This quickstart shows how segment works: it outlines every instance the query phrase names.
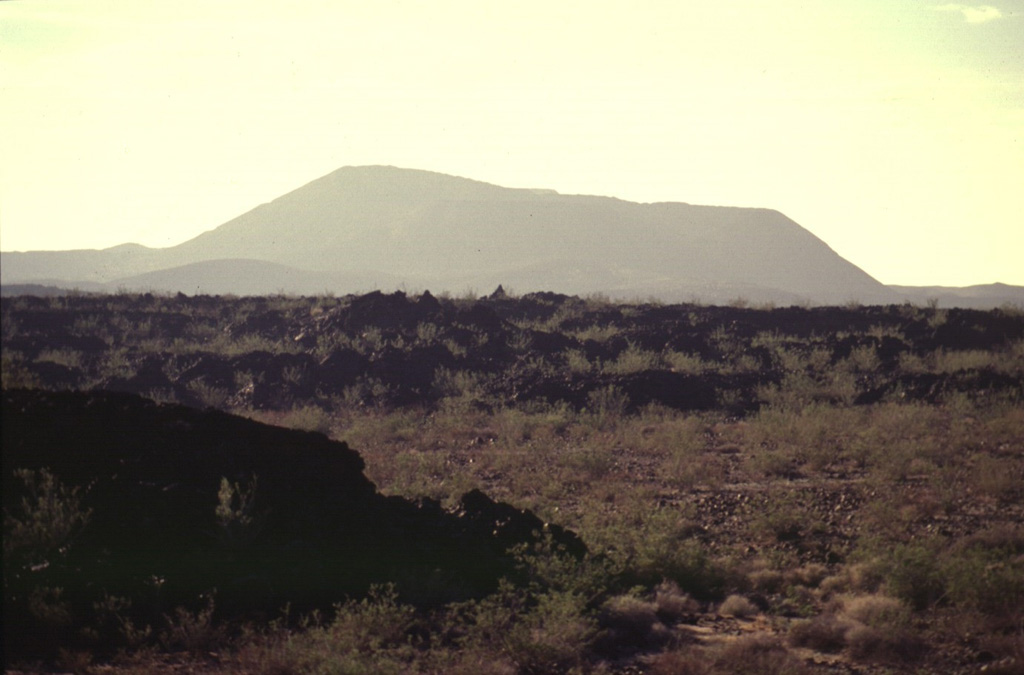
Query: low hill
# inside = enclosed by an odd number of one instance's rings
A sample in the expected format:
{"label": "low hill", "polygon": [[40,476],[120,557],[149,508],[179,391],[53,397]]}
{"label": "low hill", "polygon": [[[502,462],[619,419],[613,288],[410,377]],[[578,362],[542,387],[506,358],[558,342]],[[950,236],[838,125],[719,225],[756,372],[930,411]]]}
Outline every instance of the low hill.
{"label": "low hill", "polygon": [[104,284],[104,291],[125,288],[157,292],[182,292],[199,295],[269,295],[281,292],[308,295],[340,290],[347,293],[366,291],[382,288],[398,288],[401,283],[400,278],[381,273],[348,271],[344,272],[309,271],[266,261],[246,259],[223,259],[198,262],[123,278]]}
{"label": "low hill", "polygon": [[1024,287],[995,283],[962,287],[932,286],[905,286],[893,285],[889,286],[903,301],[918,304],[934,303],[940,307],[955,307],[985,309],[1003,306],[1013,306],[1024,307]]}

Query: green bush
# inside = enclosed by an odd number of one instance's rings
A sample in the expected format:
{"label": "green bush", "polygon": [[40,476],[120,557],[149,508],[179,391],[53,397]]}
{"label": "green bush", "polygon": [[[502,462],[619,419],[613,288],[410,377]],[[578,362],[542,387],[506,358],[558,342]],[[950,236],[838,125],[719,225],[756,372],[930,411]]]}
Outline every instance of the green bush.
{"label": "green bush", "polygon": [[597,634],[597,622],[586,610],[586,599],[579,594],[567,591],[552,591],[536,598],[536,605],[514,624],[504,640],[504,649],[522,673],[539,674],[562,672],[582,666],[591,642]]}
{"label": "green bush", "polygon": [[26,493],[15,508],[4,510],[4,530],[3,547],[5,558],[5,570],[12,561],[20,561],[36,568],[48,566],[55,556],[65,553],[74,537],[89,521],[92,511],[82,507],[80,487],[65,487],[47,468],[37,471],[18,469],[14,473],[24,484]]}
{"label": "green bush", "polygon": [[897,544],[882,565],[886,587],[891,594],[908,602],[916,609],[925,609],[939,600],[945,592],[945,583],[938,560],[936,547],[915,543],[913,544]]}

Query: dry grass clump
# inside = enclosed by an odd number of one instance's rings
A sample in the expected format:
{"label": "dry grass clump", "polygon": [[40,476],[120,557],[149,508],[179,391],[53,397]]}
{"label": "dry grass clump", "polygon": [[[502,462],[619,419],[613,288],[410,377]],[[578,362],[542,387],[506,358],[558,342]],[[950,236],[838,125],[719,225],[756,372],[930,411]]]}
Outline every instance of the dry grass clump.
{"label": "dry grass clump", "polygon": [[842,651],[846,647],[847,641],[846,637],[853,625],[850,621],[838,618],[831,614],[823,614],[817,617],[795,623],[790,630],[788,638],[792,646],[808,648],[827,653],[834,653]]}
{"label": "dry grass clump", "polygon": [[664,652],[650,661],[650,673],[658,675],[807,675],[812,671],[786,649],[780,641],[771,637],[757,635],[745,637],[707,649],[690,647]]}
{"label": "dry grass clump", "polygon": [[598,652],[610,656],[620,656],[660,648],[671,642],[674,637],[671,631],[660,619],[657,612],[657,604],[631,595],[620,595],[611,598],[605,602],[599,613],[598,619],[603,631],[595,646]]}
{"label": "dry grass clump", "polygon": [[845,636],[851,657],[858,660],[885,663],[902,661],[911,662],[921,657],[927,648],[921,639],[905,630],[891,632],[869,626],[859,625],[850,629]]}
{"label": "dry grass clump", "polygon": [[719,615],[726,617],[743,618],[747,618],[756,615],[759,611],[758,607],[752,602],[744,596],[734,594],[727,597],[720,606],[718,611]]}
{"label": "dry grass clump", "polygon": [[913,661],[921,656],[925,648],[923,641],[913,630],[911,624],[911,613],[909,607],[900,600],[882,595],[875,594],[844,599],[842,614],[854,623],[845,636],[851,657],[859,660],[880,662]]}
{"label": "dry grass clump", "polygon": [[798,584],[810,588],[818,588],[822,582],[827,577],[828,571],[825,565],[817,563],[811,563],[790,571],[785,576],[787,581],[792,584]]}
{"label": "dry grass clump", "polygon": [[909,608],[901,600],[881,595],[869,595],[844,598],[836,602],[840,613],[827,612],[809,620],[796,623],[790,630],[788,638],[791,645],[832,653],[847,650],[850,656],[858,661],[881,662],[906,662],[915,660],[923,654],[924,643],[911,627],[911,616]]}
{"label": "dry grass clump", "polygon": [[876,591],[882,581],[876,569],[864,563],[854,563],[843,566],[836,574],[824,578],[819,585],[820,590],[827,595],[841,593],[864,592]]}
{"label": "dry grass clump", "polygon": [[750,585],[754,590],[762,592],[773,593],[778,592],[782,587],[785,581],[785,575],[780,571],[766,568],[754,570],[747,575],[747,579]]}
{"label": "dry grass clump", "polygon": [[675,582],[665,580],[655,588],[654,602],[658,617],[666,624],[680,621],[701,611],[701,605],[688,594],[680,589],[679,585]]}
{"label": "dry grass clump", "polygon": [[898,599],[878,594],[859,596],[843,599],[842,604],[842,615],[856,622],[880,628],[904,626],[910,622],[910,612],[908,607]]}

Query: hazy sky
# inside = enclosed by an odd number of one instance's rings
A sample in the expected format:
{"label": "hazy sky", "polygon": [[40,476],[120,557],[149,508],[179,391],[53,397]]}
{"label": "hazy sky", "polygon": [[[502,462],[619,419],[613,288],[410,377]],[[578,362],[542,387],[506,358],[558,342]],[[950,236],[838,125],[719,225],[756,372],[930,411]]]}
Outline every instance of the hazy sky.
{"label": "hazy sky", "polygon": [[543,187],[566,193],[613,195],[627,200],[770,207],[785,213],[884,283],[964,285],[997,281],[1024,285],[1024,0],[993,0],[991,5],[904,0],[660,0],[357,2],[14,0],[0,3],[0,247],[4,250],[102,248],[130,241],[159,247],[177,244],[343,165],[382,164],[439,171],[512,187]]}

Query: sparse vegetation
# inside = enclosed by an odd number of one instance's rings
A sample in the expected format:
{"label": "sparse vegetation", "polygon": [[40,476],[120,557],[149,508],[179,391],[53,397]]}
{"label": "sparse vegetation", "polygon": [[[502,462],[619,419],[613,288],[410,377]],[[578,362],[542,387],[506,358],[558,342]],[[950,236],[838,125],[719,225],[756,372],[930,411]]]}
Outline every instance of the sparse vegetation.
{"label": "sparse vegetation", "polygon": [[[2,299],[4,388],[118,389],[344,439],[363,456],[368,477],[384,492],[456,508],[462,494],[474,488],[578,532],[591,553],[579,560],[550,547],[518,551],[518,570],[489,595],[454,599],[451,580],[398,579],[363,596],[327,598],[323,610],[255,619],[224,612],[216,595],[146,614],[146,597],[108,596],[83,613],[66,586],[22,584],[33,565],[56,565],[90,518],[90,486],[65,486],[49,472],[19,472],[16,495],[5,495],[5,594],[28,588],[16,601],[52,634],[78,636],[45,657],[73,669],[158,670],[170,653],[203,669],[237,672],[546,673],[550,672],[825,673],[840,658],[845,672],[944,672],[983,656],[1003,673],[1024,665],[1019,632],[1024,616],[1024,315],[1007,309],[981,312],[931,307],[753,308],[739,298],[731,307],[633,305],[549,295],[466,297],[179,298],[124,295]],[[262,479],[239,473],[209,496],[219,556],[242,555],[260,525]]]}

